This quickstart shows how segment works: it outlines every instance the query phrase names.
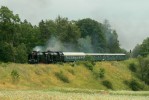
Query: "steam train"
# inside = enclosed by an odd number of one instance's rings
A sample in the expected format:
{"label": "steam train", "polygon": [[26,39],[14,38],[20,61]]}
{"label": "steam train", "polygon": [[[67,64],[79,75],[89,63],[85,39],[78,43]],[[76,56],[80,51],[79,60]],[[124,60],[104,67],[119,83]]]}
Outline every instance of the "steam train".
{"label": "steam train", "polygon": [[119,53],[92,53],[76,52],[64,52],[56,51],[52,51],[40,52],[34,51],[28,55],[28,63],[32,64],[41,63],[48,63],[46,64],[51,63],[64,62],[68,62],[83,61],[89,60],[96,61],[116,61],[125,60],[127,58],[126,55],[127,54]]}

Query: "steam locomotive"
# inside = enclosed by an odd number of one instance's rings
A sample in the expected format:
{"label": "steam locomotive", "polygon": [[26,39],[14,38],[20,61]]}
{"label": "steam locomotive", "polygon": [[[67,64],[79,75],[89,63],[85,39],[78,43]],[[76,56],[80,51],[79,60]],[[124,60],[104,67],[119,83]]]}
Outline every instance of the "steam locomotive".
{"label": "steam locomotive", "polygon": [[46,64],[51,63],[64,62],[68,62],[83,61],[87,60],[98,61],[116,61],[125,60],[126,58],[126,54],[120,53],[92,53],[76,52],[66,52],[56,51],[52,51],[40,52],[34,51],[28,55],[28,61],[30,64],[41,63],[48,63]]}

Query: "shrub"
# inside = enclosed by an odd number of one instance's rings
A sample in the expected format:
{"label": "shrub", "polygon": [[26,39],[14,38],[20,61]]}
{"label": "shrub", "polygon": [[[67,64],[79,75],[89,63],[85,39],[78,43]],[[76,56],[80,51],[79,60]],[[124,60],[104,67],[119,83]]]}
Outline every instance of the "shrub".
{"label": "shrub", "polygon": [[91,61],[91,63],[94,67],[96,64],[96,62],[95,61]]}
{"label": "shrub", "polygon": [[76,66],[76,63],[74,62],[70,64],[73,68],[74,67]]}
{"label": "shrub", "polygon": [[123,83],[128,86],[129,86],[129,81],[128,80],[124,80]]}
{"label": "shrub", "polygon": [[107,80],[104,80],[102,83],[103,85],[109,89],[113,89],[113,86],[111,82]]}
{"label": "shrub", "polygon": [[100,78],[101,79],[105,77],[105,69],[103,68],[101,68],[97,71],[96,71],[93,73],[97,79]]}
{"label": "shrub", "polygon": [[9,63],[0,63],[3,68],[6,68],[8,64]]}
{"label": "shrub", "polygon": [[142,85],[138,82],[136,80],[132,79],[129,83],[129,87],[134,91],[142,90],[143,89],[143,85]]}
{"label": "shrub", "polygon": [[12,80],[15,84],[19,79],[19,74],[17,70],[12,70],[11,74],[12,78]]}
{"label": "shrub", "polygon": [[136,72],[137,70],[136,65],[134,63],[130,63],[129,65],[129,69],[133,72]]}
{"label": "shrub", "polygon": [[59,62],[56,64],[63,65],[65,64],[63,62]]}
{"label": "shrub", "polygon": [[85,61],[94,61],[94,58],[91,56],[86,56],[85,59]]}
{"label": "shrub", "polygon": [[84,63],[85,67],[92,71],[93,70],[93,66],[91,62],[88,61]]}
{"label": "shrub", "polygon": [[76,75],[75,74],[74,70],[70,69],[68,69],[68,72],[72,74],[72,75]]}
{"label": "shrub", "polygon": [[100,68],[99,72],[99,76],[100,78],[104,78],[105,74],[105,69],[104,68]]}
{"label": "shrub", "polygon": [[55,75],[55,76],[61,80],[62,81],[66,83],[69,83],[70,82],[68,78],[68,77],[65,76],[61,70],[60,72],[56,72]]}
{"label": "shrub", "polygon": [[138,58],[139,62],[139,70],[138,74],[141,80],[142,80],[147,84],[149,85],[149,56],[145,57],[147,58],[142,58],[140,57]]}

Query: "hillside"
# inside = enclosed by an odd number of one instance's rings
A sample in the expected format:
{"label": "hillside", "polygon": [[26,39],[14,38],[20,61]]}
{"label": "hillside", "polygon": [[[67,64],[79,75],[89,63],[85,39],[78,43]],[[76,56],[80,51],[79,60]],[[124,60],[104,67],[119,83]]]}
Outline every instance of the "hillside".
{"label": "hillside", "polygon": [[[106,62],[108,61],[101,62],[97,62],[92,65],[93,66],[93,70],[89,70],[86,66],[90,65],[92,63],[86,62],[67,63],[51,64],[33,64],[35,65],[27,64],[6,63],[1,63],[0,66],[0,89],[44,89],[63,88],[92,89],[102,90],[106,90],[110,89],[103,85],[103,81],[107,81],[111,83],[112,84],[112,88],[111,89],[116,90],[131,90],[127,84],[126,85],[126,81],[130,81],[132,78],[137,80],[140,84],[144,84],[139,79],[138,80],[129,69],[128,66],[130,62],[135,62],[135,60],[128,60],[126,61],[116,61]],[[100,79],[99,74],[101,69],[104,69],[104,77]],[[146,87],[145,85],[145,89],[148,89],[147,85]]]}

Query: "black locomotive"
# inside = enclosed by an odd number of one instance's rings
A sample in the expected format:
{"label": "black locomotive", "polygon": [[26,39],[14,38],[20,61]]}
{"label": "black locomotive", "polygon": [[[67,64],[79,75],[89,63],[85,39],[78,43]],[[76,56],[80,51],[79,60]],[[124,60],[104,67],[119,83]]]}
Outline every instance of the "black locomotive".
{"label": "black locomotive", "polygon": [[34,51],[28,55],[28,62],[32,64],[39,63],[49,63],[64,62],[70,62],[79,61],[83,61],[88,60],[85,58],[90,58],[94,61],[102,61],[104,60],[109,61],[113,61],[117,60],[115,61],[125,60],[126,58],[126,54],[120,53],[92,53],[76,52],[64,52],[56,51],[52,51],[40,52]]}
{"label": "black locomotive", "polygon": [[34,51],[28,55],[28,62],[33,64],[36,63],[51,63],[60,62],[64,61],[64,56],[62,52],[61,52],[56,51],[58,52],[54,51],[41,52]]}

